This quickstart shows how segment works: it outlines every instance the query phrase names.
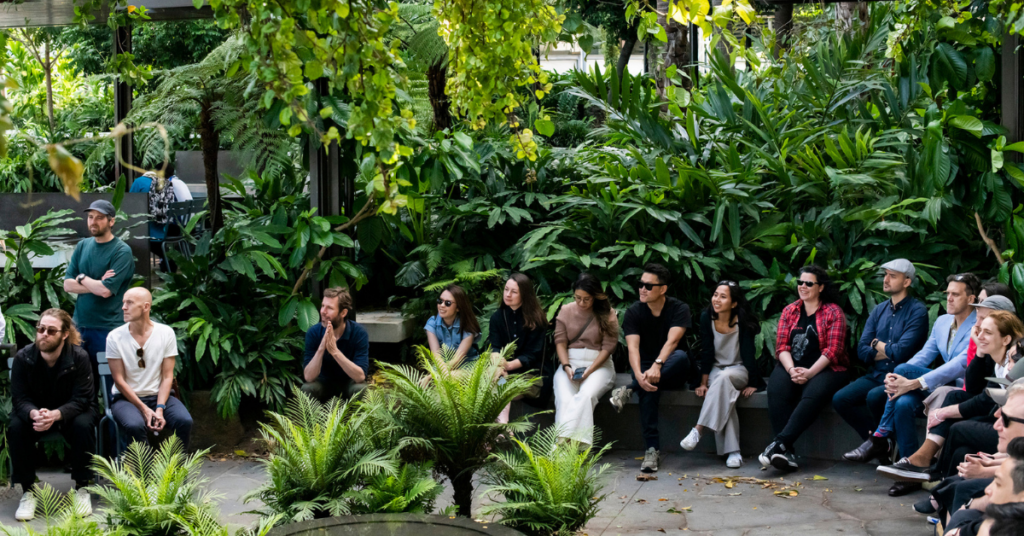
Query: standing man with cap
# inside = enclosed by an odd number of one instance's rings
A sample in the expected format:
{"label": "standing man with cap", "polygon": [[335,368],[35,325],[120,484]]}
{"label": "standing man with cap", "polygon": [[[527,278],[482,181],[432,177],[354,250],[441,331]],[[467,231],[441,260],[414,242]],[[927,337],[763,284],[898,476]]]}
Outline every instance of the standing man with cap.
{"label": "standing man with cap", "polygon": [[64,291],[78,295],[74,313],[74,321],[81,335],[83,348],[87,351],[92,365],[94,381],[98,389],[98,376],[97,353],[105,350],[107,337],[112,330],[124,324],[121,309],[124,295],[130,285],[135,269],[135,264],[130,247],[112,234],[112,229],[115,223],[116,211],[112,203],[105,200],[96,200],[86,210],[88,227],[92,237],[79,241],[68,264],[64,284]]}
{"label": "standing man with cap", "polygon": [[884,272],[883,290],[890,298],[873,309],[867,320],[857,348],[857,356],[869,367],[869,372],[837,392],[832,401],[834,409],[861,437],[863,442],[858,448],[846,453],[843,458],[851,461],[866,462],[874,458],[884,461],[890,457],[895,442],[889,438],[874,438],[870,435],[877,427],[887,400],[884,384],[885,376],[894,371],[897,365],[905,363],[923,347],[928,335],[928,314],[924,303],[908,294],[917,270],[908,259],[895,259],[881,266]]}

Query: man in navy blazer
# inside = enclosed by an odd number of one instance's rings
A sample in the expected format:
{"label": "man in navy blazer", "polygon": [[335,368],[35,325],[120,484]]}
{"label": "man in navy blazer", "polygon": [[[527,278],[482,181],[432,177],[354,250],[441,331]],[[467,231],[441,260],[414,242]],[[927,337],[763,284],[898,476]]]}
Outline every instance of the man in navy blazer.
{"label": "man in navy blazer", "polygon": [[858,448],[844,454],[844,458],[850,461],[866,462],[876,458],[881,460],[888,459],[895,446],[891,438],[872,439],[871,433],[876,430],[887,401],[884,384],[885,378],[899,365],[905,363],[920,351],[928,336],[928,313],[924,303],[908,294],[917,271],[908,259],[895,259],[879,267],[884,270],[883,291],[891,297],[876,306],[869,315],[857,348],[857,357],[869,367],[868,372],[835,394],[832,401],[833,408],[861,437],[863,442]]}

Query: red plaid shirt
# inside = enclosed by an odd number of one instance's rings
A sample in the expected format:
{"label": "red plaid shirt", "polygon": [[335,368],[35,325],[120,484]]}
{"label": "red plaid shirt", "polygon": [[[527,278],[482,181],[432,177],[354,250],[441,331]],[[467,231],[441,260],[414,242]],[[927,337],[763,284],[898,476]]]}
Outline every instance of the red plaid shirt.
{"label": "red plaid shirt", "polygon": [[[817,332],[824,335],[819,337],[819,344],[821,348],[821,356],[828,358],[831,363],[831,369],[838,372],[847,370],[848,361],[845,342],[846,334],[846,320],[845,315],[840,307],[833,303],[822,303],[816,313],[816,324]],[[798,300],[785,308],[781,315],[777,332],[776,351],[776,360],[780,352],[791,350],[791,333],[793,329],[799,322],[803,300]]]}

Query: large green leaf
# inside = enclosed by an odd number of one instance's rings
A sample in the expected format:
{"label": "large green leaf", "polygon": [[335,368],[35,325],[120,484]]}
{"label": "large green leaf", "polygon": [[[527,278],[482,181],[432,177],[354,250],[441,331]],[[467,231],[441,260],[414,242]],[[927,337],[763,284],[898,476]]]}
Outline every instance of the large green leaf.
{"label": "large green leaf", "polygon": [[939,43],[936,48],[933,54],[933,76],[938,79],[947,81],[952,88],[959,88],[963,85],[967,75],[967,64],[961,53],[948,43]]}
{"label": "large green leaf", "polygon": [[315,305],[308,299],[303,299],[298,304],[298,316],[299,328],[303,331],[308,331],[308,329],[320,321],[319,313]]}
{"label": "large green leaf", "polygon": [[980,81],[985,82],[992,80],[996,70],[996,66],[995,55],[992,48],[985,46],[976,50],[975,55],[975,73]]}

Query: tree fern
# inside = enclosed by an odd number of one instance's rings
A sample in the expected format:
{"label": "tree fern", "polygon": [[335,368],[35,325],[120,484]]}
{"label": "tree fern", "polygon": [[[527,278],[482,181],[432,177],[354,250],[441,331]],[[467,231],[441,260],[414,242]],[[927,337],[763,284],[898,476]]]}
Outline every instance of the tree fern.
{"label": "tree fern", "polygon": [[483,515],[499,514],[502,523],[530,535],[545,536],[557,534],[574,534],[598,513],[598,504],[607,496],[602,493],[601,475],[609,465],[596,465],[611,445],[596,450],[588,444],[570,440],[559,439],[558,427],[549,427],[525,441],[514,440],[516,448],[506,452],[495,453],[491,458],[496,462],[490,467],[483,481],[490,486],[486,495],[505,500],[482,508]]}

